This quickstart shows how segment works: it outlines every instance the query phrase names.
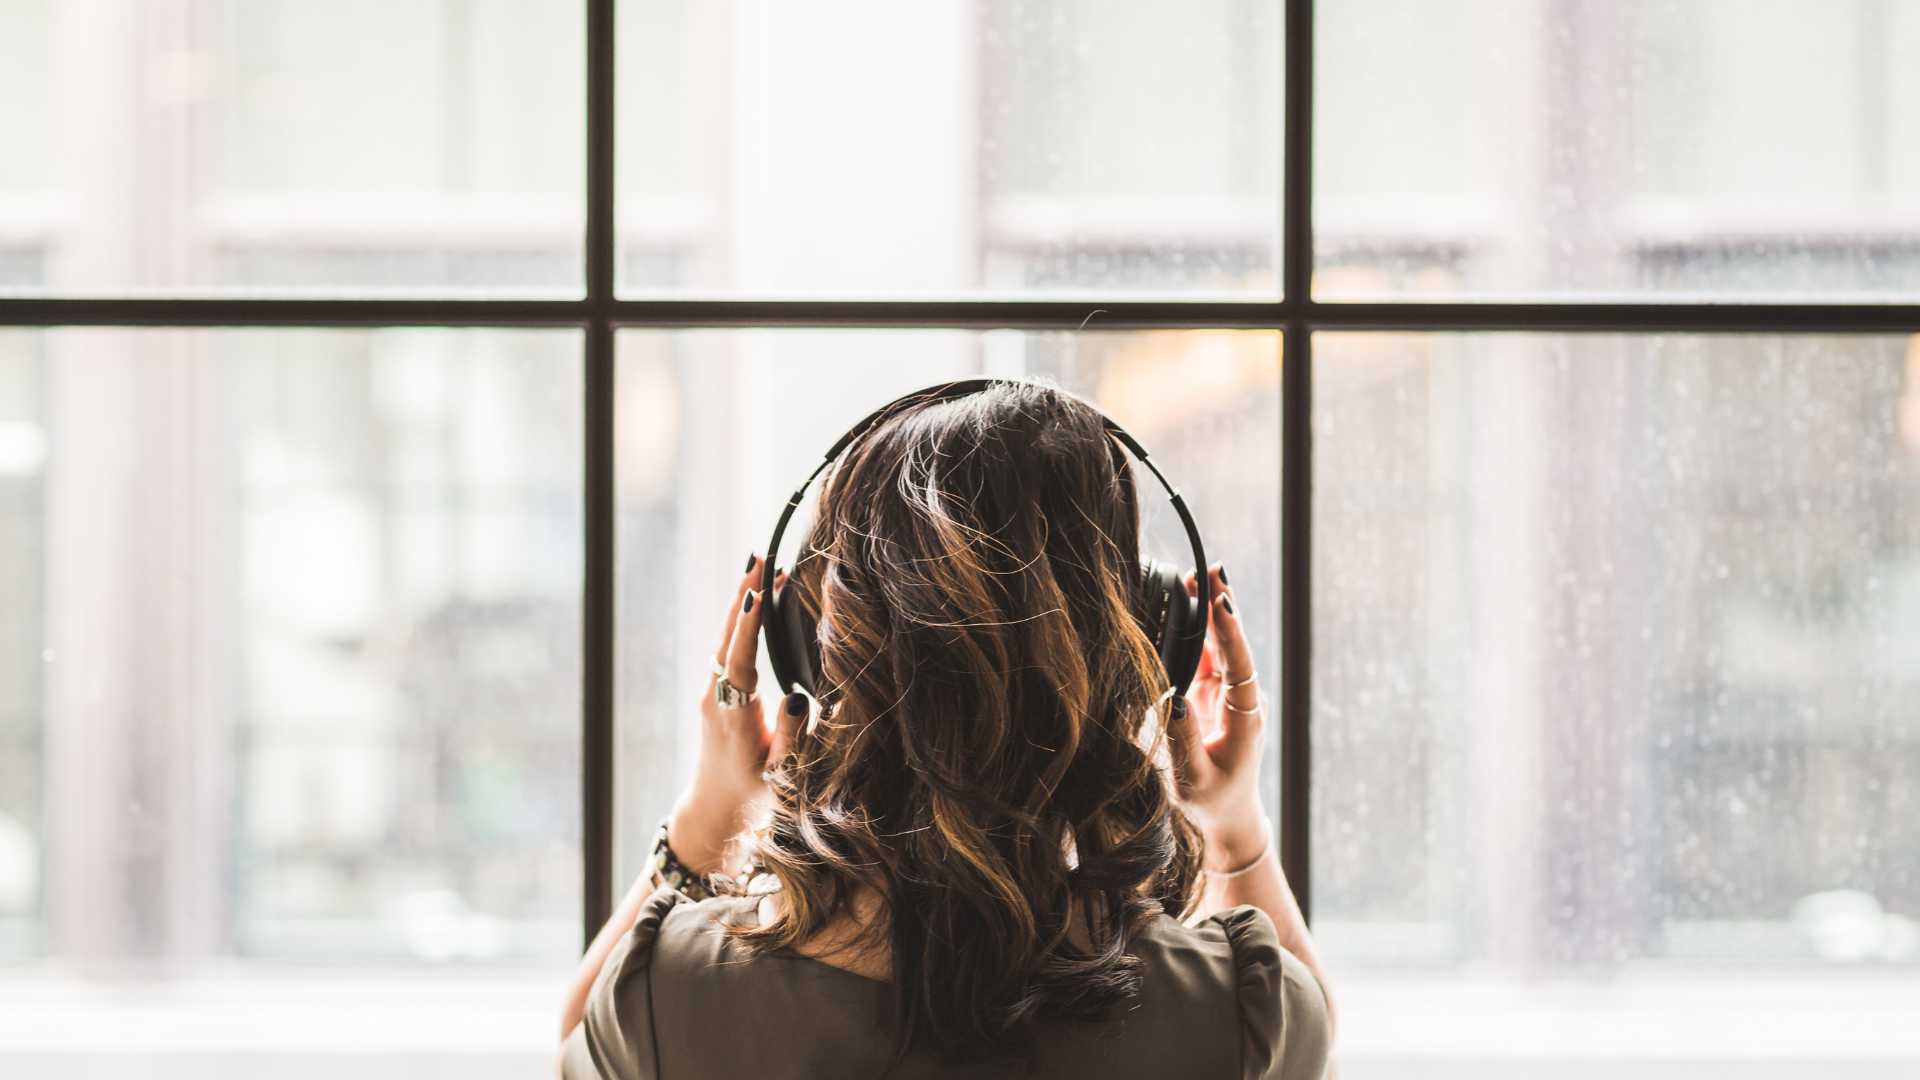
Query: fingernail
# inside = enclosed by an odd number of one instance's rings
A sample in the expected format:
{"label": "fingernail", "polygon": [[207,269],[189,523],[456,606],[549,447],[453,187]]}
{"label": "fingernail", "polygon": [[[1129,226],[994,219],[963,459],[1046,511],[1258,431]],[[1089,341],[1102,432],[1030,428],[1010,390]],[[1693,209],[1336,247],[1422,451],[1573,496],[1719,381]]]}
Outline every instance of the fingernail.
{"label": "fingernail", "polygon": [[1231,602],[1231,596],[1223,594],[1221,598],[1223,609],[1230,614],[1234,614],[1234,608]]}
{"label": "fingernail", "polygon": [[807,703],[806,696],[798,691],[787,696],[785,707],[787,715],[797,717],[805,715],[807,711]]}
{"label": "fingernail", "polygon": [[743,573],[749,572],[754,568],[758,561],[758,557],[756,553],[750,553]]}
{"label": "fingernail", "polygon": [[1187,711],[1187,702],[1184,696],[1175,695],[1172,699],[1170,705],[1170,715],[1172,719],[1177,721],[1185,718]]}
{"label": "fingernail", "polygon": [[1229,582],[1228,576],[1223,564],[1221,564],[1218,573],[1220,582],[1223,584],[1228,584]]}
{"label": "fingernail", "polygon": [[755,593],[750,589],[745,595],[742,609],[743,613],[751,612],[755,602]]}

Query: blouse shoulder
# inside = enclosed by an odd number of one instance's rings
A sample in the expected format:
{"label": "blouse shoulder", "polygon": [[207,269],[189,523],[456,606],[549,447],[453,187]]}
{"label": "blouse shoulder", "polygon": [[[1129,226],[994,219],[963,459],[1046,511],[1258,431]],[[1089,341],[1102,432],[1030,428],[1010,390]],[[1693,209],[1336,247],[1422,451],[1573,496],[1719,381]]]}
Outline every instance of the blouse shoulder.
{"label": "blouse shoulder", "polygon": [[1258,907],[1243,905],[1213,914],[1200,925],[1218,927],[1231,947],[1242,1038],[1242,1076],[1247,1080],[1319,1080],[1326,1072],[1331,1032],[1325,993],[1309,967],[1281,946],[1271,918]]}
{"label": "blouse shoulder", "polygon": [[677,890],[663,886],[646,899],[630,931],[623,936],[609,955],[587,998],[583,1019],[563,1045],[562,1080],[641,1080],[659,1075],[653,1027],[653,1002],[649,972],[662,925],[674,906],[692,901]]}

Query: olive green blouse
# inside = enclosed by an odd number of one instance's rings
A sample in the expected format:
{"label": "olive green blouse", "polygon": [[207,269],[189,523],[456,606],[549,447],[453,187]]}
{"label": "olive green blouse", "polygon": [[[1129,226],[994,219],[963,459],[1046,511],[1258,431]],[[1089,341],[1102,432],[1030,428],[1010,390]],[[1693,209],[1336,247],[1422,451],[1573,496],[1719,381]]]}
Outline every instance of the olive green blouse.
{"label": "olive green blouse", "polygon": [[894,1042],[887,1021],[892,994],[888,985],[792,952],[757,954],[719,931],[722,923],[753,924],[757,898],[722,897],[696,902],[664,886],[646,901],[632,929],[613,950],[588,996],[584,1019],[563,1045],[564,1080],[655,1080],[662,1077],[841,1078],[890,1076],[905,1080],[994,1076],[1135,1078],[1212,1077],[1269,1080],[1317,1080],[1325,1071],[1329,1042],[1326,999],[1310,969],[1280,946],[1268,915],[1249,905],[1221,911],[1189,929],[1170,916],[1158,916],[1132,946],[1145,965],[1137,1003],[1110,1020],[1094,1023],[1052,1022],[1038,1033],[1030,1065],[954,1065],[912,1055],[888,1072]]}

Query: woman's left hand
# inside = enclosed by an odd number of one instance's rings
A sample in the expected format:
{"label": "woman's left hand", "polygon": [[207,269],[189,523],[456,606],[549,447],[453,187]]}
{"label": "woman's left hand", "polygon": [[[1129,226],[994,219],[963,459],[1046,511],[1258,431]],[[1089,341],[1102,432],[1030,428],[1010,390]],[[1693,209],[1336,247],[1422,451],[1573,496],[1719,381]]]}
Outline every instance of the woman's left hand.
{"label": "woman's left hand", "polygon": [[[784,755],[807,712],[807,698],[799,693],[773,703],[774,727],[767,726],[768,701],[761,697],[740,706],[722,707],[715,695],[720,669],[739,692],[752,695],[758,687],[757,654],[764,597],[756,590],[762,567],[760,556],[752,556],[726,612],[720,642],[700,700],[701,732],[696,774],[674,808],[667,839],[678,859],[701,874],[727,868],[729,847],[768,795],[764,769]],[[776,585],[784,585],[785,574],[777,574]]]}

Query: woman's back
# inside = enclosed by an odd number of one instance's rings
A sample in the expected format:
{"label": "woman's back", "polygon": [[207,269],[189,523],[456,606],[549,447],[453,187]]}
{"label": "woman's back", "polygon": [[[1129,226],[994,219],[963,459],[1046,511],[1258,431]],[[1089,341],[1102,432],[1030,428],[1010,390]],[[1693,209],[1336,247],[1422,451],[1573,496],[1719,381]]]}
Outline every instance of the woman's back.
{"label": "woman's back", "polygon": [[889,1071],[895,1042],[889,985],[790,951],[764,952],[749,949],[722,927],[756,924],[756,897],[722,897],[696,902],[664,888],[651,896],[605,966],[589,997],[585,1018],[565,1046],[565,1077],[631,1080],[681,1076],[927,1078],[1007,1076],[1310,1078],[1324,1073],[1328,1027],[1325,996],[1308,968],[1280,946],[1270,917],[1253,906],[1230,907],[1189,929],[1165,914],[1145,923],[1128,950],[1142,961],[1139,998],[1107,1022],[1042,1021],[1031,1033],[1031,1059],[964,1065],[943,1064],[930,1055],[912,1054]]}
{"label": "woman's back", "polygon": [[[1029,1075],[1316,1077],[1333,1022],[1311,940],[1277,859],[1259,795],[1266,704],[1224,567],[1209,565],[1188,516],[1194,573],[1181,576],[1145,553],[1129,454],[1146,452],[1087,403],[1039,384],[978,380],[898,398],[848,434],[823,463],[815,517],[784,574],[777,535],[737,582],[700,704],[700,752],[694,777],[657,833],[648,878],[637,883],[588,949],[562,1024],[575,1076],[1019,1075],[1008,1059],[1028,1049]],[[758,699],[761,620],[790,663],[772,724]],[[765,908],[742,899],[682,906],[675,892],[732,894],[762,881],[772,890]],[[921,1056],[889,1070],[902,1044]],[[1175,921],[1213,914],[1194,931]]]}

